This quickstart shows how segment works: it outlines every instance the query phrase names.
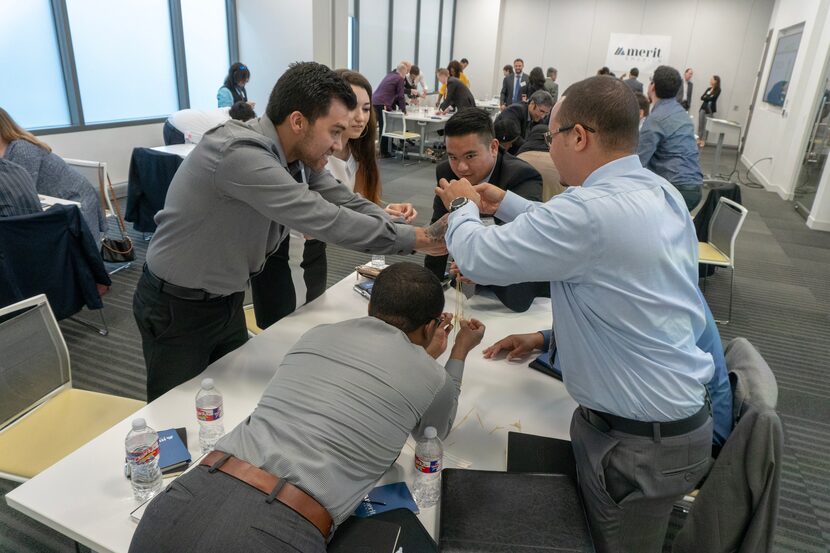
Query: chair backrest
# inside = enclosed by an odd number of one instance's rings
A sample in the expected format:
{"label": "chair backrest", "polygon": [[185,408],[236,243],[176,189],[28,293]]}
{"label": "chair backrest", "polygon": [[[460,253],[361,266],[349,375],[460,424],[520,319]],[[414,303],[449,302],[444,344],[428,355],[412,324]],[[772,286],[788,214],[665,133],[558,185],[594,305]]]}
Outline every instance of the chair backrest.
{"label": "chair backrest", "polygon": [[721,252],[729,256],[732,265],[734,265],[734,246],[736,238],[745,220],[748,210],[739,204],[725,197],[721,197],[711,220],[709,230],[709,242],[719,249]]}
{"label": "chair backrest", "polygon": [[67,347],[45,295],[41,294],[0,309],[0,407],[0,430],[19,417],[71,385],[70,359]]}
{"label": "chair backrest", "polygon": [[550,198],[563,192],[566,188],[561,184],[560,175],[555,165],[547,152],[530,151],[519,153],[517,157],[528,163],[540,173],[543,182],[542,193],[542,201],[547,202]]}
{"label": "chair backrest", "polygon": [[397,134],[406,133],[406,121],[403,112],[397,111],[390,112],[383,110],[383,130],[382,135],[386,135],[392,133]]}
{"label": "chair backrest", "polygon": [[99,192],[99,196],[102,208],[105,212],[111,208],[108,201],[108,195],[106,192],[106,183],[107,167],[105,162],[91,161],[64,158],[65,162],[79,173],[91,183]]}

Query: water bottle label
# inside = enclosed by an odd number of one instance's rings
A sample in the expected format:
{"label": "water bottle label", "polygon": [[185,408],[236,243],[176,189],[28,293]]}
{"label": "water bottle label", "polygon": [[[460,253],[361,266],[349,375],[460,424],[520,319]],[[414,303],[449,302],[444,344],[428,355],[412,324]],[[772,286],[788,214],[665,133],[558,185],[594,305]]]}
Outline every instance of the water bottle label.
{"label": "water bottle label", "polygon": [[222,418],[222,404],[214,408],[204,408],[198,407],[196,408],[197,414],[197,419],[200,421],[216,421]]}
{"label": "water bottle label", "polygon": [[149,447],[138,449],[128,452],[127,457],[129,462],[140,465],[151,461],[158,458],[159,454],[159,448],[158,441],[157,441]]}
{"label": "water bottle label", "polygon": [[417,471],[424,473],[435,473],[440,472],[441,468],[441,459],[436,459],[432,460],[426,459],[416,456],[415,459],[415,466]]}

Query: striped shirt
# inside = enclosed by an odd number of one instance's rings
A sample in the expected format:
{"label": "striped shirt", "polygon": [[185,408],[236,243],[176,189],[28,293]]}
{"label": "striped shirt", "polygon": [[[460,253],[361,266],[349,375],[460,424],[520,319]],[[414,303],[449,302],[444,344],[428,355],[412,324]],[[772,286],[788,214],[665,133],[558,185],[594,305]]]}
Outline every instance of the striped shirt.
{"label": "striped shirt", "polygon": [[34,182],[28,172],[23,167],[0,157],[0,217],[25,215],[42,211],[41,205]]}

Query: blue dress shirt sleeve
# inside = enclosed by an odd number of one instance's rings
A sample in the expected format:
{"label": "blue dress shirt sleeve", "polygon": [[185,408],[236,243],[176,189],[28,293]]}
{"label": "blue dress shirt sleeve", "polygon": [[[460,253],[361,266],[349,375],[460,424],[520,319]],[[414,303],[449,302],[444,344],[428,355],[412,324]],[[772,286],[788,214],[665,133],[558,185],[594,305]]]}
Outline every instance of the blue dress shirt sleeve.
{"label": "blue dress shirt sleeve", "polygon": [[641,129],[637,153],[643,166],[647,168],[662,138],[661,133],[657,125],[655,125],[651,119],[647,117]]}
{"label": "blue dress shirt sleeve", "polygon": [[463,274],[479,284],[507,285],[519,282],[540,281],[568,281],[580,278],[589,272],[598,251],[592,226],[592,216],[581,201],[571,198],[576,194],[561,194],[543,205],[530,202],[508,192],[503,200],[497,215],[500,219],[511,221],[501,226],[485,226],[481,221],[477,206],[471,201],[450,215],[448,230],[446,235],[448,248]]}

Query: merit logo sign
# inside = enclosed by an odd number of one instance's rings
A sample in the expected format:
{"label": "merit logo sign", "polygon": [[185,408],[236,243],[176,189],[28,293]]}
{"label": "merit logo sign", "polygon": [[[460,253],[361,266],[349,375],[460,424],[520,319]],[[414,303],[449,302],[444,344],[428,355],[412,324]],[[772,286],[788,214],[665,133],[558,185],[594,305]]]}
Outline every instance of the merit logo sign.
{"label": "merit logo sign", "polygon": [[646,82],[655,68],[660,65],[667,64],[671,45],[671,37],[662,35],[646,35],[611,33],[609,41],[605,65],[618,75],[625,73],[633,67],[637,67],[640,71],[640,79]]}

